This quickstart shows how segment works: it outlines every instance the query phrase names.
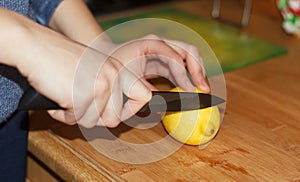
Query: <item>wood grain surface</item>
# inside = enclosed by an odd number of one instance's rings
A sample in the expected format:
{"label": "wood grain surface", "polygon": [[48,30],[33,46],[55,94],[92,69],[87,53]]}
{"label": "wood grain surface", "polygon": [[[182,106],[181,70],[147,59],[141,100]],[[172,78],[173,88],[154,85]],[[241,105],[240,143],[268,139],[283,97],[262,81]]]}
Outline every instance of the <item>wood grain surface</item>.
{"label": "wood grain surface", "polygon": [[[85,140],[79,128],[75,126],[72,127],[57,123],[53,121],[50,134],[54,139],[58,143],[65,147],[68,151],[72,152],[75,158],[79,158],[99,173],[111,180],[136,180],[149,179],[149,181],[169,181],[227,180],[238,180],[289,181],[295,181],[300,179],[299,170],[300,172],[300,150],[299,146],[300,142],[299,134],[300,128],[299,123],[300,109],[300,103],[290,98],[284,98],[278,93],[260,86],[253,82],[239,77],[234,74],[226,74],[227,87],[227,107],[223,123],[220,131],[218,135],[209,146],[204,149],[197,148],[199,147],[183,145],[171,155],[159,161],[147,164],[141,164],[137,165],[118,162],[103,155]],[[128,131],[128,126],[124,125],[119,126],[115,134],[122,134],[121,139],[129,142],[140,143],[158,139],[163,135],[164,131],[160,123],[156,126],[142,131],[132,128]],[[48,117],[41,118],[42,114],[32,115],[32,122],[40,122],[40,120],[52,120]],[[122,151],[122,147],[112,146],[111,152],[118,152]]]}
{"label": "wood grain surface", "polygon": [[[68,181],[199,181],[300,181],[300,109],[300,60],[300,44],[299,40],[285,34],[281,28],[281,20],[263,16],[254,10],[248,27],[242,30],[283,46],[289,50],[288,54],[278,57],[238,70],[225,74],[227,90],[226,106],[223,123],[217,137],[204,150],[194,146],[182,145],[170,155],[158,161],[145,164],[132,164],[119,162],[108,157],[97,151],[90,143],[98,139],[94,137],[87,142],[78,126],[67,126],[54,121],[44,112],[37,112],[31,113],[31,129],[29,139],[29,151],[42,161],[60,176]],[[132,128],[124,124],[117,128],[110,130],[117,138],[106,138],[99,133],[99,137],[107,141],[119,139],[129,143],[142,144],[154,142],[166,137],[167,135],[160,122],[149,123],[150,128],[144,129]],[[192,1],[176,3],[173,5],[210,18],[210,9],[212,1]],[[118,146],[112,146],[110,151],[118,155],[132,150]],[[169,138],[171,144],[178,145],[173,139]],[[234,5],[235,1],[231,0],[230,8]],[[227,16],[233,16],[229,10]],[[93,131],[100,132],[101,128]]]}

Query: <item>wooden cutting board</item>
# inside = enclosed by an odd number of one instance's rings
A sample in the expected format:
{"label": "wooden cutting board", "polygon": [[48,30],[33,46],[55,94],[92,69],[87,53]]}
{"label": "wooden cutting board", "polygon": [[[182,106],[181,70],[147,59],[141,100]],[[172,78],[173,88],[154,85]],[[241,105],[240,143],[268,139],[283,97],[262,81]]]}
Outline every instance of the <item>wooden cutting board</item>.
{"label": "wooden cutting board", "polygon": [[[217,136],[210,145],[203,149],[195,146],[182,145],[169,156],[158,161],[144,164],[132,164],[120,162],[109,158],[99,152],[85,139],[77,126],[68,126],[55,122],[44,113],[32,113],[31,118],[33,127],[30,138],[40,136],[45,138],[45,132],[59,147],[63,146],[68,153],[62,152],[55,154],[55,150],[51,151],[52,161],[47,163],[55,163],[54,168],[61,175],[68,179],[72,179],[72,173],[77,172],[73,175],[82,176],[78,181],[86,181],[90,177],[99,175],[99,181],[105,179],[112,181],[198,181],[202,180],[209,181],[245,181],[300,181],[300,123],[300,103],[287,96],[261,86],[251,81],[241,78],[233,72],[225,74],[227,89],[227,100],[223,123]],[[147,129],[138,129],[130,127],[124,124],[115,129],[110,130],[118,139],[106,138],[102,135],[101,129],[89,131],[99,132],[99,138],[106,140],[120,140],[136,144],[144,144],[156,142],[168,136],[159,121],[154,124]],[[109,151],[115,155],[128,152],[132,149],[112,144]],[[38,126],[47,123],[51,131],[43,131]],[[180,144],[169,137],[169,142],[175,145]],[[34,148],[35,142],[31,142],[30,148]],[[64,160],[60,156],[70,156]],[[82,161],[83,165],[77,165],[78,161]],[[164,150],[158,146],[155,150]],[[91,142],[98,138],[90,138]],[[36,145],[41,145],[41,142],[36,142]]]}

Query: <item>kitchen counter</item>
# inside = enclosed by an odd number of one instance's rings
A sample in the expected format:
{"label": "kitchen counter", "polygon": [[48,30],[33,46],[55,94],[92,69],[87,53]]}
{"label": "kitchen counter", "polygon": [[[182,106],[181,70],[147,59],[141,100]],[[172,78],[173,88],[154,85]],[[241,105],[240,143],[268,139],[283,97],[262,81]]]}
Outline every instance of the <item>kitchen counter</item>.
{"label": "kitchen counter", "polygon": [[[184,145],[167,157],[155,162],[144,164],[131,164],[119,162],[109,158],[100,153],[85,139],[77,126],[67,126],[53,120],[44,112],[31,112],[31,127],[29,137],[29,152],[49,171],[55,174],[53,178],[60,178],[69,181],[191,181],[205,180],[210,181],[240,181],[244,180],[259,181],[300,181],[300,175],[300,108],[300,39],[285,34],[281,28],[281,20],[276,16],[270,16],[262,11],[256,11],[254,6],[249,24],[243,31],[282,46],[288,49],[288,54],[272,58],[262,62],[233,71],[224,74],[227,88],[227,100],[223,123],[217,136],[210,145],[203,149],[193,146]],[[111,131],[121,139],[135,143],[143,143],[152,142],[166,136],[160,122],[153,127],[146,130],[137,129],[122,125]],[[213,1],[201,0],[202,1],[172,2],[171,5],[211,19],[210,14]],[[234,21],[239,21],[229,8],[239,9],[239,4],[232,0],[222,7],[223,16]],[[119,147],[111,146],[111,152],[118,154],[130,149]],[[120,16],[123,12],[112,16]],[[29,175],[33,173],[29,167]],[[109,16],[103,16],[103,20]]]}

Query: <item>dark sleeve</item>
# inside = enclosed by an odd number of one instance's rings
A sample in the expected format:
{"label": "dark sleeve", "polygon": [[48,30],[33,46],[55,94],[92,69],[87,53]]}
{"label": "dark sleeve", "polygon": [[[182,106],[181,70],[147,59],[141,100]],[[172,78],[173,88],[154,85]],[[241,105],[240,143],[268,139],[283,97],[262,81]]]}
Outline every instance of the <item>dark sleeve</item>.
{"label": "dark sleeve", "polygon": [[43,26],[48,26],[48,24],[53,14],[58,6],[62,1],[63,0],[30,0],[30,14],[31,18],[40,24],[45,25]]}

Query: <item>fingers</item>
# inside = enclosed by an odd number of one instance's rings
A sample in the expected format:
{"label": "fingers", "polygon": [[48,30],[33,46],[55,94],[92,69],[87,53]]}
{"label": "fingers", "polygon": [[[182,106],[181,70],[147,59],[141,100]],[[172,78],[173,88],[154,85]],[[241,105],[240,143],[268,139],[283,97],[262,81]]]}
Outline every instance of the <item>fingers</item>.
{"label": "fingers", "polygon": [[[186,62],[186,66],[190,74],[195,85],[205,92],[210,92],[210,89],[206,81],[205,76],[205,70],[203,65],[203,61],[196,46],[179,41],[175,40],[171,40],[163,38],[160,38],[154,35],[150,35],[145,37],[147,39],[159,40],[163,40],[165,44],[169,45],[174,53],[174,51],[181,57],[175,56],[170,57],[168,58],[173,58],[174,57],[176,61],[179,65],[177,65],[173,62],[169,62],[170,70],[175,76],[174,76],[179,86],[186,90],[191,90],[190,82],[187,77],[184,69],[181,69],[180,66],[184,66]],[[165,55],[165,52],[159,52],[163,54],[161,55],[169,56],[169,53]],[[161,47],[158,48],[161,49]]]}
{"label": "fingers", "polygon": [[143,83],[149,90],[154,91],[158,91],[158,90],[155,86],[150,83],[145,79],[141,79],[141,80]]}
{"label": "fingers", "polygon": [[[200,64],[195,61],[187,61],[187,69],[188,69],[193,81],[194,81],[195,85],[203,91],[208,93],[209,91],[210,93],[210,88],[207,83],[206,80],[204,68],[201,66],[198,65]],[[188,58],[188,60],[192,60],[192,58]]]}
{"label": "fingers", "polygon": [[195,85],[199,88],[205,92],[210,92],[210,89],[206,81],[205,76],[206,75],[205,70],[203,65],[203,61],[196,46],[179,41],[166,39],[163,39],[164,41],[180,54],[181,57],[186,61],[186,65],[189,72]]}
{"label": "fingers", "polygon": [[[82,87],[76,87],[77,91],[77,102],[75,102],[73,108],[69,108],[69,110],[49,111],[50,115],[59,121],[63,121],[68,124],[73,124],[77,123],[85,127],[90,128],[96,125],[111,127],[116,127],[120,122],[129,118],[135,114],[151,99],[152,95],[150,90],[158,90],[144,78],[145,74],[150,74],[160,73],[178,84],[178,86],[186,90],[194,90],[194,86],[190,81],[186,72],[186,67],[191,75],[192,79],[196,86],[200,88],[205,92],[210,92],[209,87],[205,80],[205,71],[203,66],[203,62],[196,47],[182,42],[164,39],[160,39],[156,36],[148,36],[147,38],[130,44],[129,49],[125,46],[124,50],[120,51],[119,59],[122,58],[132,60],[138,56],[146,58],[153,57],[159,59],[166,67],[160,66],[157,63],[149,64],[152,70],[147,72],[144,64],[138,61],[133,66],[135,75],[131,72],[122,64],[116,60],[109,60],[102,64],[94,86],[89,84],[89,89]],[[123,93],[127,95],[128,100],[123,106]],[[89,75],[85,68],[82,75]],[[122,55],[123,52],[128,57],[124,58]],[[84,80],[79,78],[79,81]],[[134,54],[132,59],[132,52]]]}
{"label": "fingers", "polygon": [[[118,104],[122,102],[122,89],[120,85],[119,76],[119,71],[122,66],[120,63],[115,60],[109,59],[100,69],[94,84],[93,91],[88,93],[82,93],[88,95],[88,96],[92,95],[92,98],[89,98],[89,105],[87,109],[84,113],[80,113],[79,115],[83,114],[81,118],[77,117],[79,124],[87,128],[90,128],[96,126],[116,127],[120,122],[120,116],[122,105]],[[77,103],[78,107],[81,106]],[[84,109],[83,107],[78,110]]]}
{"label": "fingers", "polygon": [[[95,126],[103,126],[112,128],[118,126],[120,122],[125,120],[129,118],[139,111],[151,98],[151,91],[147,87],[142,80],[139,79],[132,73],[124,67],[116,71],[111,66],[110,73],[105,76],[98,74],[100,78],[96,81],[95,85],[94,96],[89,100],[88,105],[86,101],[84,107],[79,107],[81,106],[79,102],[75,102],[74,109],[75,111],[73,112],[61,110],[62,111],[49,111],[52,117],[58,120],[63,121],[68,124],[74,124],[76,123],[86,128],[91,128]],[[128,96],[128,100],[123,106],[123,92]],[[106,66],[105,69],[106,71],[108,66]],[[88,95],[92,95],[89,92]]]}
{"label": "fingers", "polygon": [[[149,37],[152,39],[147,39],[142,42],[142,44],[141,49],[144,50],[144,54],[149,55],[153,55],[159,58],[160,60],[168,65],[168,71],[172,73],[173,77],[178,85],[184,89],[187,90],[194,90],[194,87],[188,78],[186,73],[185,64],[180,54],[177,53],[173,48],[168,45],[163,41],[158,39],[154,37],[155,38]],[[168,74],[168,79],[170,79],[172,75]],[[160,70],[159,68],[158,71]]]}
{"label": "fingers", "polygon": [[91,128],[97,125],[97,122],[98,124],[100,119],[101,121],[101,115],[103,110],[99,110],[99,108],[97,108],[97,106],[95,102],[91,102],[91,103],[88,107],[84,113],[79,119],[79,117],[75,118],[77,119],[77,124],[78,124],[86,128]]}
{"label": "fingers", "polygon": [[123,109],[121,113],[121,120],[123,121],[128,119],[135,114],[151,99],[152,95],[151,91],[150,91],[144,83],[132,74],[129,71],[126,77],[122,76],[121,81],[123,85],[123,91],[126,95],[128,98],[127,102],[124,105]]}
{"label": "fingers", "polygon": [[62,122],[69,125],[73,125],[77,123],[76,121],[75,114],[74,116],[73,112],[67,111],[67,112],[64,110],[48,110],[48,114],[54,119]]}
{"label": "fingers", "polygon": [[[175,80],[174,84],[181,87],[185,90],[194,91],[194,86],[191,82],[186,73],[186,65],[188,70],[191,74],[194,82],[196,86],[201,88],[203,91],[208,92],[209,88],[205,81],[205,72],[203,66],[202,60],[198,53],[198,51],[196,47],[179,41],[175,41],[166,39],[162,39],[155,35],[149,35],[134,41],[128,42],[119,47],[117,51],[113,54],[119,59],[126,59],[122,62],[136,73],[137,69],[141,76],[144,76],[148,74],[157,74],[163,76],[167,78],[171,81]],[[146,63],[140,63],[140,59],[131,64],[132,60],[137,60],[138,57],[142,57],[148,61]],[[154,64],[149,64],[149,62],[153,62],[153,60],[157,60]],[[168,67],[164,67],[163,63]],[[161,66],[157,63],[160,62]],[[145,69],[145,64],[147,68]],[[156,67],[151,67],[153,65]]]}
{"label": "fingers", "polygon": [[123,105],[123,94],[121,85],[119,77],[121,77],[118,75],[114,82],[114,83],[113,87],[111,91],[111,95],[101,115],[101,119],[98,121],[97,125],[104,126],[112,128],[118,126],[121,121],[121,113]]}

